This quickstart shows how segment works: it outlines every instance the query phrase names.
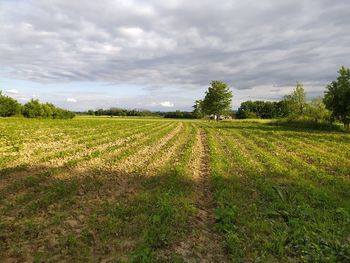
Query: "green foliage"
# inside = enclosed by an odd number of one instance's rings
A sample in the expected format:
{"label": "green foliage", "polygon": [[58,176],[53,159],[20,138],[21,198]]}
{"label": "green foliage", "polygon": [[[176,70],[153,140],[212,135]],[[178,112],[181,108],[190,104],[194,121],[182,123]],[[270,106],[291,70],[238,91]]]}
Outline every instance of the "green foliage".
{"label": "green foliage", "polygon": [[136,116],[140,117],[145,116],[157,116],[160,114],[153,112],[151,112],[147,110],[140,110],[132,109],[132,110],[117,108],[112,108],[108,109],[98,109],[94,111],[95,110],[89,110],[86,112],[88,115],[103,116],[131,116],[136,117]]}
{"label": "green foliage", "polygon": [[327,108],[331,111],[334,118],[342,122],[347,130],[349,130],[350,116],[350,69],[343,66],[338,72],[339,74],[338,79],[327,86],[327,90],[325,93],[324,102]]}
{"label": "green foliage", "polygon": [[0,90],[0,117],[7,117],[19,115],[23,114],[24,117],[31,118],[42,118],[65,119],[71,119],[75,117],[74,113],[67,110],[61,109],[57,107],[50,103],[41,104],[38,99],[33,99],[27,103],[23,106],[14,99],[7,96],[2,95]]}
{"label": "green foliage", "polygon": [[306,96],[303,84],[297,82],[297,86],[296,87],[291,94],[284,97],[284,101],[285,101],[288,113],[288,115],[291,119],[295,119],[303,115],[305,111],[306,107],[306,103],[305,98]]}
{"label": "green foliage", "polygon": [[167,112],[164,114],[164,118],[172,118],[189,119],[194,119],[198,117],[196,116],[195,116],[193,112],[180,111],[178,110],[174,112]]}
{"label": "green foliage", "polygon": [[28,118],[37,118],[44,117],[44,110],[42,105],[39,101],[38,99],[32,99],[32,100],[25,104],[23,108],[23,115]]}
{"label": "green foliage", "polygon": [[321,121],[317,122],[313,119],[303,118],[295,120],[294,120],[283,118],[284,119],[280,119],[272,121],[269,125],[274,125],[282,127],[286,127],[297,128],[302,130],[306,130],[335,131],[341,131],[343,130],[341,126],[340,126],[336,123],[331,123],[327,121]]}
{"label": "green foliage", "polygon": [[[37,120],[13,118],[9,119],[0,118],[0,139],[2,154],[6,159],[0,156],[0,241],[0,256],[5,260],[44,262],[96,262],[105,260],[115,262],[187,262],[192,260],[186,255],[193,253],[193,262],[204,261],[207,252],[216,257],[213,243],[219,247],[221,242],[199,242],[204,237],[221,235],[230,262],[349,262],[350,204],[350,153],[344,150],[350,147],[350,134],[342,132],[328,132],[274,125],[271,121],[254,121],[241,120],[218,123],[199,121],[191,121],[99,118],[83,117],[74,121],[41,119]],[[210,180],[204,184],[201,180],[208,174],[194,175],[200,165],[199,172],[204,170],[211,174]],[[210,198],[209,209],[201,205],[203,195]],[[204,143],[203,158],[199,157],[199,138]],[[213,215],[216,221],[212,223]]]}
{"label": "green foliage", "polygon": [[59,109],[61,108],[56,107],[52,104],[51,103],[41,104],[38,99],[32,99],[30,102],[26,103],[23,107],[23,113],[24,117],[31,118],[42,118],[63,119],[71,119],[75,117],[74,113],[67,110]]}
{"label": "green foliage", "polygon": [[0,90],[0,117],[8,117],[18,115],[21,113],[21,105],[14,99],[10,97],[1,94],[3,93]]}
{"label": "green foliage", "polygon": [[212,114],[215,115],[220,115],[227,111],[231,110],[232,96],[233,98],[232,92],[226,83],[219,81],[215,80],[211,82],[211,87],[209,87],[201,106],[202,106],[203,113],[210,115]]}
{"label": "green foliage", "polygon": [[196,118],[202,118],[204,117],[203,106],[203,100],[196,100],[194,106],[193,105],[194,111],[193,109],[193,114],[195,117]]}
{"label": "green foliage", "polygon": [[264,101],[245,101],[247,102],[243,102],[239,108],[237,113],[237,117],[241,119],[252,118],[259,118],[266,119],[286,117],[288,113],[285,101],[274,102]]}
{"label": "green foliage", "polygon": [[350,228],[349,184],[348,180],[350,163],[347,159],[347,155],[341,148],[349,146],[348,135],[343,133],[315,132],[290,127],[266,126],[258,123],[240,122],[233,122],[216,125],[221,130],[208,128],[210,133],[209,142],[215,200],[217,204],[216,212],[218,229],[225,238],[225,245],[231,256],[232,262],[350,262],[350,246],[348,241]]}
{"label": "green foliage", "polygon": [[325,121],[330,119],[330,115],[331,115],[330,111],[327,110],[326,107],[321,98],[316,98],[306,105],[305,114],[305,116],[313,120],[317,123],[321,121]]}

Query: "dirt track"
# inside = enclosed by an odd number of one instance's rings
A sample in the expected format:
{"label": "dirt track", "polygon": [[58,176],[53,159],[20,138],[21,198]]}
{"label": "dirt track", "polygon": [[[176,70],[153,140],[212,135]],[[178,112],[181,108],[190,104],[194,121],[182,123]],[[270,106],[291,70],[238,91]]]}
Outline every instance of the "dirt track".
{"label": "dirt track", "polygon": [[227,262],[228,260],[226,255],[222,247],[222,240],[216,232],[214,228],[215,220],[215,207],[212,194],[212,190],[210,184],[210,171],[208,149],[205,132],[201,129],[199,129],[197,134],[195,143],[192,154],[192,159],[189,164],[190,173],[194,182],[194,190],[193,194],[195,199],[196,216],[191,226],[193,230],[190,236],[186,236],[183,240],[176,245],[174,249],[176,253],[180,255],[188,262]]}

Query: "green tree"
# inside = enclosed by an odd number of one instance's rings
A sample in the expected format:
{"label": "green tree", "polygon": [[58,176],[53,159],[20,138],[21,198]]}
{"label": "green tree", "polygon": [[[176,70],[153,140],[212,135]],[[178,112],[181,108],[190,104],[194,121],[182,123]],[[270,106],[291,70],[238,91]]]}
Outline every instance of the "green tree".
{"label": "green tree", "polygon": [[21,104],[20,104],[14,99],[10,97],[1,94],[3,93],[0,90],[0,117],[6,117],[13,116],[19,114],[20,114],[21,110]]}
{"label": "green tree", "polygon": [[233,98],[232,92],[229,88],[227,84],[223,82],[215,80],[211,82],[211,87],[209,87],[204,99],[202,103],[202,107],[203,113],[211,115],[212,114],[216,116],[220,115],[227,111],[231,110],[232,96]]}
{"label": "green tree", "polygon": [[37,118],[44,117],[44,110],[42,104],[41,105],[38,99],[32,99],[32,100],[25,104],[23,108],[23,114],[25,117],[32,118]]}
{"label": "green tree", "polygon": [[42,104],[43,114],[42,118],[43,117],[46,118],[53,118],[53,116],[55,112],[56,108],[53,104],[49,103],[44,103],[46,104]]}
{"label": "green tree", "polygon": [[242,119],[249,118],[260,118],[267,119],[285,117],[287,116],[285,102],[283,101],[276,102],[264,101],[244,101],[246,102],[242,102],[237,112],[237,117]]}
{"label": "green tree", "polygon": [[287,117],[288,115],[288,109],[286,101],[282,100],[275,103],[276,110],[275,108],[276,113],[276,117]]}
{"label": "green tree", "polygon": [[192,107],[194,108],[193,112],[193,116],[196,118],[202,118],[204,117],[203,108],[203,100],[196,100],[195,103],[196,104]]}
{"label": "green tree", "polygon": [[305,98],[306,96],[303,84],[297,82],[297,86],[296,87],[291,94],[284,97],[284,100],[286,104],[288,112],[288,116],[291,118],[297,118],[303,115],[305,111],[306,107],[306,103]]}
{"label": "green tree", "polygon": [[59,108],[54,105],[50,103],[41,104],[38,99],[32,99],[32,100],[25,104],[22,108],[23,116],[29,118],[43,118],[64,119],[70,119],[75,117],[75,113],[74,113],[70,111]]}
{"label": "green tree", "polygon": [[331,111],[327,110],[326,106],[321,98],[317,98],[308,103],[305,111],[305,115],[310,118],[314,120],[316,123],[323,120],[329,120],[330,116],[330,112]]}
{"label": "green tree", "polygon": [[244,103],[243,101],[238,109],[237,114],[238,118],[242,119],[251,118],[258,118],[257,114],[256,103],[252,101],[245,101]]}
{"label": "green tree", "polygon": [[350,69],[343,66],[338,71],[339,75],[337,80],[328,85],[325,93],[324,102],[327,108],[332,112],[332,116],[339,121],[343,122],[345,128],[349,131],[350,115]]}

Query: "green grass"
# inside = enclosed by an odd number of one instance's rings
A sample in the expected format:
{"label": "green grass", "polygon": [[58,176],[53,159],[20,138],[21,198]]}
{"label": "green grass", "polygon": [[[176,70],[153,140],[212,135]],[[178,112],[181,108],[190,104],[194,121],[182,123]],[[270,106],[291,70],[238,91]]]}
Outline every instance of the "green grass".
{"label": "green grass", "polygon": [[[350,258],[350,222],[349,218],[350,204],[349,162],[340,163],[332,151],[320,151],[318,141],[320,137],[329,147],[336,148],[343,144],[347,145],[337,157],[344,158],[350,143],[348,134],[340,133],[324,133],[311,130],[303,131],[293,128],[267,127],[254,123],[233,123],[218,124],[215,128],[207,126],[213,166],[213,182],[217,208],[218,228],[225,237],[226,245],[234,262],[286,262],[295,260],[303,262],[348,262]],[[308,138],[308,144],[303,144],[304,138]]]}
{"label": "green grass", "polygon": [[[212,234],[220,234],[227,261],[235,262],[350,262],[350,134],[339,131],[328,131],[308,127],[288,126],[268,121],[231,121],[215,122],[192,120],[174,120],[138,118],[104,118],[80,117],[72,120],[42,120],[15,118],[0,118],[0,256],[7,260],[42,262],[96,262],[104,260],[114,262],[187,262],[188,258],[177,249],[179,242],[190,238],[195,231],[194,224],[201,212],[197,206],[198,184],[191,171],[191,162],[196,159],[196,137],[200,128],[205,132],[209,161],[205,164],[210,171],[210,181],[215,208],[215,227]],[[210,244],[201,251],[211,250]],[[204,253],[198,262],[205,259]]]}

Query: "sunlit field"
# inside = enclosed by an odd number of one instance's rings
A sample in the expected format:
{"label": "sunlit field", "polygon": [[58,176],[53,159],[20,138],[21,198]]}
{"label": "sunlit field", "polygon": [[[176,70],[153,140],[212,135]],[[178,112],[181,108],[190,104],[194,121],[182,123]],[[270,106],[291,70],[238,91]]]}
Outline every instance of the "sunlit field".
{"label": "sunlit field", "polygon": [[135,119],[78,117],[72,120],[55,120],[12,118],[0,118],[0,261],[5,262],[185,262],[350,262],[350,133],[335,132],[277,126],[270,122],[226,121],[219,122],[154,119]]}

